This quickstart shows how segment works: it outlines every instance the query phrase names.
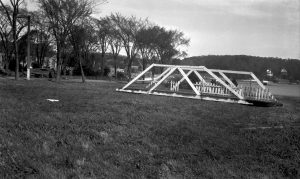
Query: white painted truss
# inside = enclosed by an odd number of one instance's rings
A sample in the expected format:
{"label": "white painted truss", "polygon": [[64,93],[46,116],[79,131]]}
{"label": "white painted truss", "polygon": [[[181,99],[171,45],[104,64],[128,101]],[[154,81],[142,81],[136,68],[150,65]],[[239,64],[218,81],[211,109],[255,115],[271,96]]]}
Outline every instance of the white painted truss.
{"label": "white painted truss", "polygon": [[[252,72],[240,71],[209,69],[204,66],[187,66],[173,65],[153,64],[138,75],[122,88],[116,91],[134,93],[176,97],[217,101],[230,102],[235,103],[250,104],[256,101],[265,102],[276,102],[275,98],[256,76]],[[238,85],[227,76],[228,74],[243,75],[247,75],[251,85]],[[174,74],[181,75],[181,80],[171,80]],[[143,80],[146,74],[152,72],[152,79]],[[155,76],[153,72],[158,69],[161,73],[159,75]],[[194,73],[194,79],[192,80],[189,76]],[[195,83],[195,75],[197,79]],[[185,83],[185,87],[183,87],[183,83]]]}

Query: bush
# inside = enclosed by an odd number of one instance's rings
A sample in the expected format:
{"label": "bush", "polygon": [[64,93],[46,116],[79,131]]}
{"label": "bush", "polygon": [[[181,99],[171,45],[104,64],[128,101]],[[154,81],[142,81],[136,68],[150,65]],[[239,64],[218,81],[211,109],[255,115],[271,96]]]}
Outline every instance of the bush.
{"label": "bush", "polygon": [[[83,70],[85,75],[88,76],[100,76],[101,74],[101,70],[96,70],[90,67],[84,66],[83,65]],[[81,75],[81,71],[80,66],[76,66],[73,71],[73,74],[76,75]],[[104,76],[107,77],[109,75],[110,71],[111,71],[109,67],[106,66],[104,69]]]}
{"label": "bush", "polygon": [[33,67],[31,68],[41,68],[39,64],[36,62],[32,62],[31,66]]}
{"label": "bush", "polygon": [[0,75],[2,75],[7,76],[8,74],[6,71],[0,68]]}
{"label": "bush", "polygon": [[125,73],[123,72],[121,72],[117,71],[117,79],[122,80],[127,80],[127,77]]}
{"label": "bush", "polygon": [[[9,66],[8,67],[10,71],[15,71],[16,63],[14,59],[9,62]],[[19,71],[21,71],[23,67],[21,66],[23,65],[19,65]]]}
{"label": "bush", "polygon": [[109,67],[107,66],[105,66],[104,71],[104,76],[107,77],[111,71]]}

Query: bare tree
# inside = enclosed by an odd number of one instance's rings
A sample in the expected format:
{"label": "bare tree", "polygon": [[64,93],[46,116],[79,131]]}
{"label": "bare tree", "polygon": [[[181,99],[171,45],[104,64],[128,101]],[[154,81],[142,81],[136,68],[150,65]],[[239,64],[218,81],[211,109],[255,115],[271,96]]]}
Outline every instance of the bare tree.
{"label": "bare tree", "polygon": [[11,46],[12,38],[12,29],[9,21],[6,15],[6,13],[2,6],[0,8],[0,31],[1,43],[3,48],[4,56],[4,60],[6,71],[8,68],[8,64],[11,58],[12,50]]}
{"label": "bare tree", "polygon": [[9,6],[4,4],[2,0],[0,0],[0,4],[5,12],[5,14],[9,23],[11,27],[14,51],[16,64],[15,73],[15,79],[18,80],[19,78],[19,63],[18,50],[18,46],[17,42],[18,38],[18,34],[20,31],[17,26],[18,16],[20,11],[20,7],[23,2],[24,4],[24,0],[9,0]]}
{"label": "bare tree", "polygon": [[84,48],[86,38],[88,34],[84,27],[78,26],[76,26],[76,25],[72,27],[70,38],[70,41],[73,47],[73,49],[76,59],[78,59],[80,67],[80,69],[82,77],[82,81],[84,84],[85,80],[85,77],[82,65],[82,51]]}
{"label": "bare tree", "polygon": [[40,7],[44,12],[48,22],[49,28],[56,41],[57,61],[57,80],[60,80],[61,69],[62,65],[62,52],[65,47],[68,35],[70,35],[70,31],[72,27],[80,22],[80,20],[89,16],[90,16],[96,3],[92,0],[39,0]]}
{"label": "bare tree", "polygon": [[96,50],[97,38],[97,34],[95,30],[91,24],[89,19],[87,19],[80,25],[74,25],[71,30],[71,34],[69,38],[71,44],[73,48],[73,52],[75,56],[76,59],[78,60],[82,77],[82,81],[84,84],[85,80],[85,75],[83,69],[83,64],[84,60],[86,62],[89,56],[89,53]]}
{"label": "bare tree", "polygon": [[47,24],[44,14],[40,11],[36,11],[31,14],[32,23],[33,29],[31,32],[32,35],[34,35],[35,51],[37,59],[38,64],[41,66],[44,64],[44,59],[48,52],[50,51],[52,39],[51,40],[51,35],[48,30]]}
{"label": "bare tree", "polygon": [[145,21],[141,19],[136,18],[135,16],[127,17],[123,16],[119,14],[112,14],[111,17],[117,26],[119,39],[120,38],[121,39],[126,53],[128,62],[127,65],[127,74],[129,79],[131,79],[131,69],[133,60],[135,59],[138,53],[138,48],[136,42],[136,34],[138,33],[139,29],[143,28],[144,25],[145,27]]}
{"label": "bare tree", "polygon": [[111,26],[110,21],[108,17],[103,17],[105,18],[95,19],[95,22],[97,27],[97,31],[99,44],[101,51],[101,64],[100,62],[101,70],[101,77],[105,76],[104,75],[105,61],[105,55],[108,49],[109,45],[109,41]]}
{"label": "bare tree", "polygon": [[110,26],[109,37],[108,42],[110,51],[113,57],[114,63],[114,71],[115,77],[117,80],[117,59],[122,48],[122,40],[118,34],[118,30],[117,25],[112,19],[110,15],[109,17],[107,17],[109,21]]}

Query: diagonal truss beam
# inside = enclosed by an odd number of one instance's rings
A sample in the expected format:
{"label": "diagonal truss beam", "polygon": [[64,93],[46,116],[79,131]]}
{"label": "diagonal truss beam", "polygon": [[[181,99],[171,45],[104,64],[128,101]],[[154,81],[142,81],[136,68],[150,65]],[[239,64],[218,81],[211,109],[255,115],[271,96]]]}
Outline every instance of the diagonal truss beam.
{"label": "diagonal truss beam", "polygon": [[266,88],[260,81],[253,73],[251,73],[251,77],[256,81],[261,88],[265,90]]}
{"label": "diagonal truss beam", "polygon": [[199,96],[200,96],[200,92],[198,91],[194,85],[190,80],[183,70],[179,67],[178,68],[179,72],[183,75],[184,78],[189,84],[195,93]]}
{"label": "diagonal truss beam", "polygon": [[237,97],[242,100],[245,98],[243,97],[234,90],[224,82],[210,70],[206,68],[205,71],[208,73],[220,83],[225,87]]}
{"label": "diagonal truss beam", "polygon": [[231,86],[236,87],[238,87],[234,84],[233,83],[223,72],[219,72],[219,73]]}
{"label": "diagonal truss beam", "polygon": [[203,82],[206,83],[206,82],[203,77],[202,77],[198,71],[194,70],[194,72],[199,79]]}
{"label": "diagonal truss beam", "polygon": [[147,92],[150,93],[156,88],[168,77],[177,69],[177,67],[173,68],[175,67],[171,68],[171,70],[169,70],[169,72],[159,81]]}
{"label": "diagonal truss beam", "polygon": [[[189,76],[193,71],[194,70],[191,70],[185,75]],[[183,76],[180,81],[177,82],[180,83],[184,81],[185,79]]]}
{"label": "diagonal truss beam", "polygon": [[[203,78],[199,73],[198,71],[194,70],[190,70],[186,75],[188,76],[194,72],[199,79],[201,81],[205,83],[207,82],[203,79]],[[177,81],[180,83],[184,81],[185,79],[183,76],[180,81]]]}
{"label": "diagonal truss beam", "polygon": [[170,67],[166,69],[163,73],[158,76],[159,77],[154,78],[153,83],[157,82],[160,78],[162,78],[165,74],[171,70],[171,67]]}
{"label": "diagonal truss beam", "polygon": [[140,78],[154,66],[154,64],[151,65],[147,68],[141,73],[137,76],[135,78],[122,88],[123,90],[130,86],[132,84],[137,80]]}

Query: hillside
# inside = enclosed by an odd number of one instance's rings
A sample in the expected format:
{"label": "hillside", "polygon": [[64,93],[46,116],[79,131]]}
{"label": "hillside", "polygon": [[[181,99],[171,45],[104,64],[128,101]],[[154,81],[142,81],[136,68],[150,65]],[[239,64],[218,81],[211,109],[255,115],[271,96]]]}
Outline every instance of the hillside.
{"label": "hillside", "polygon": [[211,68],[231,70],[238,70],[251,71],[261,78],[264,78],[266,74],[266,70],[269,69],[271,70],[276,78],[282,78],[281,69],[287,69],[287,74],[286,78],[292,81],[296,80],[300,80],[300,60],[292,59],[286,59],[267,57],[261,57],[241,55],[226,55],[222,56],[210,55],[208,56],[199,56],[187,58],[181,61],[176,61],[182,65],[195,65],[200,66],[202,65]]}

